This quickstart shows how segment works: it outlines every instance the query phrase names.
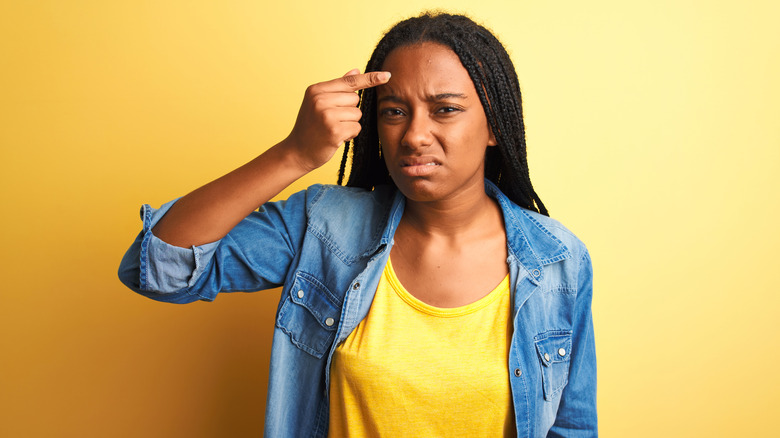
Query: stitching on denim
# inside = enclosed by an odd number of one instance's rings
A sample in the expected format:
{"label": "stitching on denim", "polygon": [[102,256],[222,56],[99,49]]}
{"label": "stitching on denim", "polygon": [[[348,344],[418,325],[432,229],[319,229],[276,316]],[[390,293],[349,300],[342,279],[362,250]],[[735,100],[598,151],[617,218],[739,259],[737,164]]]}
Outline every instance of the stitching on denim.
{"label": "stitching on denim", "polygon": [[319,240],[338,258],[348,266],[353,264],[359,259],[356,257],[352,258],[347,256],[340,248],[330,241],[319,229],[312,227],[307,227],[307,232],[310,232],[312,234]]}
{"label": "stitching on denim", "polygon": [[[590,261],[590,257],[589,253],[587,249],[586,248],[579,260],[579,263],[577,271],[578,273],[582,272],[583,264],[583,263],[586,259]],[[579,280],[577,283],[577,288],[575,293],[578,295],[579,293]],[[591,276],[592,278],[592,274],[591,272]]]}
{"label": "stitching on denim", "polygon": [[544,226],[537,220],[526,211],[525,210],[521,210],[522,213],[537,226],[540,230],[546,234],[558,243],[562,245],[564,243],[560,240],[554,235]]}
{"label": "stitching on denim", "polygon": [[559,293],[567,295],[576,295],[578,291],[577,287],[572,287],[566,284],[560,284],[550,288],[544,290],[543,293]]}
{"label": "stitching on denim", "polygon": [[148,246],[152,236],[151,229],[151,215],[149,206],[145,204],[142,207],[142,215],[144,234],[141,244],[141,256],[139,269],[140,273],[139,284],[141,290],[145,290],[147,291],[151,289],[148,284],[148,271],[149,267]]}
{"label": "stitching on denim", "polygon": [[[508,203],[507,200],[500,191],[494,189],[492,186],[488,185],[488,186],[494,197],[501,204],[502,210],[506,215],[511,217],[512,221],[505,221],[505,227],[508,222],[514,224],[519,222],[516,215],[515,215],[514,211]],[[518,249],[514,247],[512,239],[507,239],[508,246],[514,253],[518,253]],[[512,228],[514,229],[522,236],[524,241],[528,244],[527,240],[525,239],[525,235],[522,230],[518,227],[513,226]]]}
{"label": "stitching on denim", "polygon": [[327,186],[317,185],[312,185],[307,191],[307,196],[309,192],[313,192],[312,200],[308,202],[306,206],[306,213],[308,217],[311,217],[311,211],[319,201],[319,200],[323,195],[327,188]]}
{"label": "stitching on denim", "polygon": [[375,227],[372,233],[371,238],[371,244],[361,256],[366,257],[370,256],[375,253],[380,246],[385,226],[390,223],[390,216],[393,204],[391,201],[390,207],[385,209],[383,214],[380,220],[375,222]]}
{"label": "stitching on denim", "polygon": [[326,436],[329,425],[329,395],[326,393],[324,397],[321,399],[320,404],[315,422],[315,427],[312,436]]}
{"label": "stitching on denim", "polygon": [[[520,211],[541,230],[545,234],[556,242],[563,248],[563,252],[553,257],[545,259],[538,258],[542,264],[549,264],[568,259],[571,255],[570,251],[566,245],[545,226],[543,225],[524,209]],[[563,228],[558,228],[562,231],[566,231],[569,235],[571,233]]]}
{"label": "stitching on denim", "polygon": [[571,330],[567,330],[560,329],[556,330],[550,330],[543,332],[539,333],[534,337],[534,341],[542,341],[547,339],[550,337],[554,337],[571,336],[574,332]]}
{"label": "stitching on denim", "polygon": [[525,436],[530,438],[530,421],[531,417],[529,396],[528,392],[528,385],[526,379],[525,373],[522,373],[520,377],[522,380],[524,389],[523,393],[524,392],[526,411],[525,431],[526,430]]}

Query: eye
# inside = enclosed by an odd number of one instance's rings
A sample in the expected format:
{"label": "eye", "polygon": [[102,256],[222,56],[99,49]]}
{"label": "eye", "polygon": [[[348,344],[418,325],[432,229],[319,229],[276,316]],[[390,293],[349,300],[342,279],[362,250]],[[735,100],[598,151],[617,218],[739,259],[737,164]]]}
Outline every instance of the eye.
{"label": "eye", "polygon": [[437,109],[436,113],[438,114],[442,114],[446,115],[451,114],[462,111],[462,109],[454,106],[444,106]]}
{"label": "eye", "polygon": [[403,117],[405,114],[401,109],[397,108],[384,108],[379,111],[380,117],[387,119],[397,119]]}

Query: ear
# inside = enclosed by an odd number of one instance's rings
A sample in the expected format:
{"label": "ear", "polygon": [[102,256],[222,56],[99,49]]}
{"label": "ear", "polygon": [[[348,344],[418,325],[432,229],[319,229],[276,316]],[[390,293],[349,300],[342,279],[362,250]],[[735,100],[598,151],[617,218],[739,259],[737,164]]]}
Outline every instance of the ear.
{"label": "ear", "polygon": [[489,137],[487,145],[490,146],[496,146],[497,144],[497,140],[496,142],[495,135],[489,125],[488,127],[489,133]]}

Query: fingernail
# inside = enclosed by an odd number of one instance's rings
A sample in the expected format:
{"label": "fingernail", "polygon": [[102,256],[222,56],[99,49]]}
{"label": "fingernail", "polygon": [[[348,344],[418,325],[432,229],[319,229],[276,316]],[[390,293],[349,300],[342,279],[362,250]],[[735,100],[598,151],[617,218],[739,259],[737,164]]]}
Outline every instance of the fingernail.
{"label": "fingernail", "polygon": [[391,75],[391,73],[389,72],[381,72],[379,76],[380,80],[387,81],[390,79]]}

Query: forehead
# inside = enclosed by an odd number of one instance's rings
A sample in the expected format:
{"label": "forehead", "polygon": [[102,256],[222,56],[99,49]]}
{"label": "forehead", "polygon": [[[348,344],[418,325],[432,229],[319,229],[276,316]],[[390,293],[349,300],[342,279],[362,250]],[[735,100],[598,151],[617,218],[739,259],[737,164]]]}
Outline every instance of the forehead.
{"label": "forehead", "polygon": [[472,81],[457,55],[449,47],[433,42],[422,43],[396,48],[387,56],[382,66],[382,70],[389,71],[392,75],[390,81],[385,85],[378,87],[377,91],[379,95],[416,93],[432,95],[444,93],[464,93],[471,96],[475,93]]}

